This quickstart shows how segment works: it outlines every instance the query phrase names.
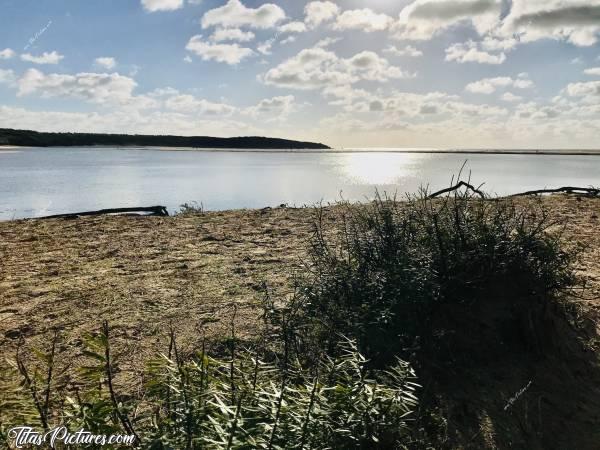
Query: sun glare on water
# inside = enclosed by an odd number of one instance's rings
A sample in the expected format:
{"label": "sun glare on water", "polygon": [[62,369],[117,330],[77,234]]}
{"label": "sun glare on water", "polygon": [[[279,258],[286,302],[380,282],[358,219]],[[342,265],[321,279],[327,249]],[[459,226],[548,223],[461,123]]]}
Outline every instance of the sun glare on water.
{"label": "sun glare on water", "polygon": [[362,184],[384,185],[389,184],[396,184],[401,179],[412,174],[415,165],[425,157],[423,155],[400,153],[350,153],[346,154],[340,167],[341,172],[355,183]]}

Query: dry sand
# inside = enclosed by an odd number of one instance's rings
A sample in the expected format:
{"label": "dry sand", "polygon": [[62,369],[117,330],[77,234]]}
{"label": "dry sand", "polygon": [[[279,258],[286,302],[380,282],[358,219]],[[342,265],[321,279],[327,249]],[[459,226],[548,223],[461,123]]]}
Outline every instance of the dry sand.
{"label": "dry sand", "polygon": [[202,319],[213,321],[208,332],[214,336],[227,333],[232,315],[233,305],[237,305],[238,332],[242,336],[254,333],[263,280],[284,296],[291,267],[299,264],[311,226],[311,217],[305,210],[291,209],[219,212],[163,218],[153,217],[104,216],[69,220],[27,220],[0,222],[0,356],[8,356],[14,349],[20,335],[31,341],[49,335],[54,328],[60,329],[67,342],[77,343],[85,332],[98,329],[103,319],[108,320],[116,337],[127,342],[133,358],[138,359],[163,348],[160,343],[169,324],[173,323],[181,340],[193,344],[202,339],[197,327]]}
{"label": "dry sand", "polygon": [[[78,344],[84,332],[98,329],[103,319],[108,320],[116,337],[126,344],[132,364],[163,348],[165,330],[172,322],[182,341],[193,345],[200,341],[199,323],[204,319],[211,321],[208,333],[213,336],[227,334],[234,304],[238,306],[237,327],[241,337],[255,334],[263,281],[281,297],[289,291],[289,276],[302,260],[307,239],[312,231],[313,213],[310,209],[280,209],[215,212],[164,218],[113,216],[83,218],[72,220],[21,220],[0,223],[0,357],[12,354],[21,335],[31,341],[44,340],[53,329],[60,329],[67,342]],[[600,199],[554,196],[544,199],[558,219],[567,219],[566,239],[588,245],[580,269],[588,283],[583,298],[576,300],[584,309],[592,327],[600,325]]]}
{"label": "dry sand", "polygon": [[[59,347],[60,369],[77,366],[84,332],[97,330],[104,318],[111,323],[113,350],[119,360],[118,388],[123,392],[136,392],[144,360],[167,348],[166,335],[171,324],[176,331],[181,349],[196,349],[205,334],[215,345],[229,333],[233,305],[237,305],[236,325],[238,337],[256,337],[263,281],[269,285],[278,299],[290,292],[290,276],[303,260],[314,217],[310,209],[281,209],[217,212],[164,218],[111,216],[61,220],[24,220],[0,223],[0,357],[12,357],[22,335],[29,345],[46,346],[54,328],[60,330],[63,340]],[[587,286],[570,299],[583,312],[580,316],[589,338],[584,346],[565,344],[569,351],[542,361],[510,355],[490,366],[446,380],[440,385],[451,448],[557,448],[597,449],[600,435],[599,343],[597,339],[600,321],[600,199],[560,195],[544,199],[555,218],[567,221],[564,237],[571,243],[588,246],[578,269]],[[505,403],[533,379],[533,385],[509,412],[505,411]],[[336,214],[331,210],[327,220],[335,220]],[[201,327],[203,320],[211,323]]]}

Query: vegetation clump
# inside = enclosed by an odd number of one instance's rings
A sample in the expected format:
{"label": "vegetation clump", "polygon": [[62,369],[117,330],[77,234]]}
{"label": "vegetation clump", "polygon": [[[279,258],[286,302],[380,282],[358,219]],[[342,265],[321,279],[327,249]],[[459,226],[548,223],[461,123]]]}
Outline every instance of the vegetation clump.
{"label": "vegetation clump", "polygon": [[137,447],[157,449],[263,449],[404,448],[410,441],[410,415],[417,404],[413,370],[401,360],[383,372],[367,369],[367,361],[358,351],[353,341],[345,339],[336,358],[324,358],[309,370],[295,361],[266,363],[258,352],[232,347],[230,358],[212,358],[203,350],[184,358],[180,353],[172,333],[168,352],[149,362],[145,372],[142,390],[137,396],[119,395],[113,379],[119,371],[116,359],[111,354],[108,323],[100,332],[85,338],[84,360],[75,379],[67,379],[58,371],[55,359],[56,339],[50,351],[34,351],[37,363],[32,367],[19,358],[0,374],[0,442],[10,447],[8,432],[12,426],[30,425],[46,431],[56,426],[65,426],[72,430],[84,429],[98,435],[122,433],[135,437]]}
{"label": "vegetation clump", "polygon": [[541,202],[529,202],[524,207],[510,199],[482,200],[467,191],[442,199],[429,199],[426,193],[403,202],[381,197],[366,205],[343,204],[340,227],[331,229],[321,211],[317,221],[309,252],[309,262],[297,282],[301,314],[305,321],[304,328],[314,334],[313,339],[333,343],[334,331],[356,339],[360,350],[377,363],[386,364],[400,354],[407,356],[419,346],[443,344],[446,351],[449,337],[460,330],[460,335],[482,340],[482,336],[475,336],[482,321],[502,322],[490,337],[490,341],[499,340],[495,331],[516,336],[523,346],[536,347],[539,330],[535,325],[546,307],[563,292],[575,283],[573,265],[577,252],[566,251],[561,243],[560,229]]}
{"label": "vegetation clump", "polygon": [[[178,347],[174,331],[169,332],[169,350],[147,363],[137,392],[119,393],[119,362],[111,352],[110,328],[105,321],[99,333],[86,337],[75,375],[57,366],[58,334],[49,350],[32,352],[36,363],[26,363],[22,354],[0,371],[0,441],[7,444],[9,427],[25,423],[47,430],[59,424],[100,434],[123,433],[134,435],[139,447],[158,449],[372,449],[426,448],[429,442],[427,418],[420,409],[438,406],[417,400],[418,388],[414,366],[422,379],[460,373],[456,366],[467,367],[512,353],[542,352],[545,337],[556,330],[548,330],[548,315],[557,299],[576,282],[573,266],[578,254],[562,245],[559,224],[553,222],[542,203],[529,202],[524,206],[510,199],[478,199],[468,191],[441,199],[430,199],[425,192],[404,202],[379,197],[369,204],[343,204],[329,211],[319,208],[304,270],[295,278],[295,294],[289,299],[273,299],[267,289],[263,304],[262,338],[242,347],[233,330],[221,353],[211,356],[204,348],[184,355]],[[182,214],[203,212],[197,205],[182,205]]]}

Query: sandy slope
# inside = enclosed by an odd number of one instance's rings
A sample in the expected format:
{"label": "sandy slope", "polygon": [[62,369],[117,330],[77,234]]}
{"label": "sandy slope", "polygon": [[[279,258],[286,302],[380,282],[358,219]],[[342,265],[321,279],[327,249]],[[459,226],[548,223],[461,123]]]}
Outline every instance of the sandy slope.
{"label": "sandy slope", "polygon": [[[45,345],[54,328],[60,330],[63,340],[59,349],[61,364],[69,364],[80,351],[83,332],[97,330],[103,318],[110,322],[115,350],[120,356],[121,386],[134,388],[136,378],[126,376],[140,370],[145,359],[166,348],[166,332],[171,324],[176,330],[182,348],[194,349],[206,334],[214,344],[228,333],[235,304],[237,336],[250,337],[256,334],[263,282],[267,284],[278,299],[290,292],[290,276],[305,256],[306,241],[311,234],[314,210],[281,208],[260,210],[218,212],[162,218],[144,217],[101,217],[70,220],[25,220],[0,223],[0,357],[12,357],[22,335],[30,345]],[[455,442],[471,442],[472,448],[545,448],[550,443],[573,443],[574,448],[593,449],[600,438],[600,385],[599,372],[579,363],[589,356],[597,362],[600,351],[597,335],[600,329],[600,200],[573,196],[554,196],[544,199],[554,218],[567,221],[564,237],[573,245],[583,244],[587,247],[578,269],[585,282],[585,289],[572,299],[583,310],[582,321],[590,338],[584,354],[574,351],[571,357],[542,361],[499,361],[498,366],[472,374],[472,379],[446,387],[450,405],[449,428],[454,427]],[[507,400],[532,379],[536,380],[526,399],[508,413],[502,409]],[[326,220],[335,221],[335,209],[330,210]],[[538,402],[529,404],[529,397]]]}
{"label": "sandy slope", "polygon": [[77,341],[84,331],[96,329],[103,319],[107,319],[118,335],[124,338],[136,349],[140,343],[144,352],[133,352],[136,359],[155,345],[158,330],[173,322],[182,340],[196,342],[201,338],[196,328],[202,317],[218,321],[210,327],[214,331],[229,327],[233,304],[238,305],[239,333],[252,332],[262,280],[284,291],[290,266],[297,264],[310,229],[310,215],[301,210],[277,209],[277,210],[220,212],[168,218],[110,217],[41,221],[29,220],[0,223],[0,347],[5,354],[13,348],[19,334],[29,337],[41,336],[57,326],[68,336],[67,341]]}
{"label": "sandy slope", "polygon": [[[256,317],[256,306],[261,297],[260,287],[263,280],[279,292],[285,292],[290,268],[300,263],[313,219],[312,211],[300,209],[258,210],[219,212],[163,218],[106,217],[42,221],[31,220],[0,222],[0,343],[3,354],[12,348],[17,335],[38,336],[56,327],[75,340],[85,331],[96,328],[102,319],[107,319],[134,343],[141,343],[145,348],[155,341],[156,330],[171,322],[175,323],[180,333],[193,341],[201,315],[218,321],[228,327],[231,305],[237,304],[240,331],[252,333],[252,318]],[[558,219],[567,219],[566,238],[589,245],[580,268],[588,281],[584,300],[579,300],[596,319],[600,316],[600,200],[557,196],[545,199]]]}

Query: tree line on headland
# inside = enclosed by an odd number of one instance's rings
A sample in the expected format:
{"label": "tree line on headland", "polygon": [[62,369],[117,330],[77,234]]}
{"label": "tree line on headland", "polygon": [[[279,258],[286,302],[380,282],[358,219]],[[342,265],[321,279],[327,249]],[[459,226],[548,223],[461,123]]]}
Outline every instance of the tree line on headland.
{"label": "tree line on headland", "polygon": [[4,129],[0,127],[0,145],[7,145],[37,147],[51,147],[90,146],[126,146],[171,147],[233,149],[330,149],[325,145],[320,143],[306,142],[283,139],[253,136],[247,137],[236,137],[226,138],[202,136],[141,135],[84,133],[52,133],[27,130]]}

